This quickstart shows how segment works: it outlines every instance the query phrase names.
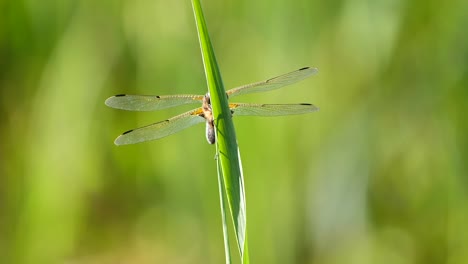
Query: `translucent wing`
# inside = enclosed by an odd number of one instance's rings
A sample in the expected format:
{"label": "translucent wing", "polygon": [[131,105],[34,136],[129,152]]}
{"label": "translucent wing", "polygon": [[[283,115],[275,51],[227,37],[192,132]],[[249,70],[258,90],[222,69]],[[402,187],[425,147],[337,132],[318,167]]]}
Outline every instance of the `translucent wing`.
{"label": "translucent wing", "polygon": [[227,93],[228,97],[238,96],[244,94],[261,92],[268,91],[281,88],[281,87],[295,83],[308,77],[318,72],[318,69],[316,68],[305,67],[295,71],[273,78],[263,81],[246,85],[228,90]]}
{"label": "translucent wing", "polygon": [[199,123],[205,122],[203,114],[202,108],[198,108],[166,120],[143,127],[128,131],[117,137],[114,143],[118,145],[134,144],[146,141],[154,140],[165,137],[178,132]]}
{"label": "translucent wing", "polygon": [[290,115],[303,114],[318,111],[319,108],[311,104],[253,104],[235,103],[231,103],[230,108],[234,116],[277,116]]}
{"label": "translucent wing", "polygon": [[105,101],[105,104],[110,107],[120,109],[132,111],[151,111],[163,109],[185,104],[201,103],[203,99],[203,95],[170,95],[164,96],[142,95],[130,95],[123,94],[110,97]]}

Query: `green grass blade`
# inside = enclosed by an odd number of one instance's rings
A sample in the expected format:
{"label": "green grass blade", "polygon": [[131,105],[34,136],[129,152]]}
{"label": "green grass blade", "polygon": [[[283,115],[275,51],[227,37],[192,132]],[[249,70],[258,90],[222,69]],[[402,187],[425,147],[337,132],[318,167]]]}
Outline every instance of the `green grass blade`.
{"label": "green grass blade", "polygon": [[226,197],[224,186],[224,182],[221,170],[221,166],[220,161],[218,157],[216,157],[217,168],[218,182],[219,191],[220,197],[221,212],[223,228],[223,233],[225,250],[226,264],[230,264],[231,262],[230,246],[228,228],[226,214],[227,216],[225,204],[226,205],[225,197]]}
{"label": "green grass blade", "polygon": [[249,264],[249,255],[248,246],[247,231],[245,234],[245,239],[244,250],[245,248],[244,252],[242,262],[243,260],[243,264]]}
{"label": "green grass blade", "polygon": [[243,263],[248,263],[248,255],[245,254],[246,238],[246,209],[244,184],[240,159],[240,153],[238,147],[233,124],[226,94],[219,69],[211,43],[199,0],[192,0],[193,7],[201,49],[207,82],[211,98],[211,104],[215,120],[216,138],[218,153],[218,157],[223,178],[224,188],[226,192],[227,199],[233,220],[235,232],[240,253]]}

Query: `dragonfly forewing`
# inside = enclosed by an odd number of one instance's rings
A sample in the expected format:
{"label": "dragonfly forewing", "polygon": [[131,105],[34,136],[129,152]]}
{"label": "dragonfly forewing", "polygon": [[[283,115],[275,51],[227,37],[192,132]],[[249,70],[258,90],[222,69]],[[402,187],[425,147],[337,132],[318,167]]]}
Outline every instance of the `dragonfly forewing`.
{"label": "dragonfly forewing", "polygon": [[139,128],[128,131],[117,137],[114,143],[117,145],[123,145],[132,144],[159,139],[170,135],[197,124],[205,122],[205,118],[203,117],[203,113],[202,108],[198,108],[174,117],[163,121]]}
{"label": "dragonfly forewing", "polygon": [[231,103],[230,106],[233,116],[277,116],[292,115],[303,114],[317,111],[320,109],[314,105],[310,104],[258,104],[236,103]]}
{"label": "dragonfly forewing", "polygon": [[124,94],[120,95],[116,95],[108,98],[105,102],[106,105],[110,107],[124,110],[135,111],[153,111],[177,106],[186,104],[201,103],[203,99],[203,95],[166,95],[162,96],[144,95],[129,95]]}
{"label": "dragonfly forewing", "polygon": [[246,85],[231,89],[226,92],[229,97],[237,96],[252,93],[263,92],[278,89],[287,85],[289,85],[300,81],[318,72],[318,69],[316,68],[305,67],[295,71],[273,78],[263,81]]}

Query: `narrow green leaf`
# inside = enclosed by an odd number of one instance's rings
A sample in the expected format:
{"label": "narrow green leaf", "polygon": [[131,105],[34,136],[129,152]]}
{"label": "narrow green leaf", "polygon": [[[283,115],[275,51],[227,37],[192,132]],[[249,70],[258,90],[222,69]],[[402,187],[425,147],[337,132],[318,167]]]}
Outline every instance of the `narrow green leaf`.
{"label": "narrow green leaf", "polygon": [[222,176],[220,160],[216,156],[218,183],[220,197],[221,213],[223,228],[223,233],[225,250],[226,264],[230,264],[231,262],[230,245],[229,241],[229,237],[226,214],[227,216],[226,210],[225,203],[226,205],[225,196],[226,196],[224,186],[224,181]]}
{"label": "narrow green leaf", "polygon": [[223,183],[232,217],[241,258],[243,263],[248,263],[248,256],[246,248],[246,207],[244,185],[240,156],[231,115],[226,94],[219,69],[211,43],[199,0],[192,0],[193,7],[201,49],[207,82],[211,98],[211,103],[215,124],[217,149],[218,149],[217,157],[220,163],[220,167],[223,177]]}

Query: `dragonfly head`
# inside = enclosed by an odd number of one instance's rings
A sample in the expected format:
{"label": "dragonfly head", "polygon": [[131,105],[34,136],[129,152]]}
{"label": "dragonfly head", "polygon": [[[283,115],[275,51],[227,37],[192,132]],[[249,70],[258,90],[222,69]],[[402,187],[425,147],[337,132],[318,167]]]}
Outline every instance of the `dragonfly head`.
{"label": "dragonfly head", "polygon": [[203,99],[203,105],[210,108],[211,110],[211,104],[210,93],[208,93],[210,92],[206,93]]}

